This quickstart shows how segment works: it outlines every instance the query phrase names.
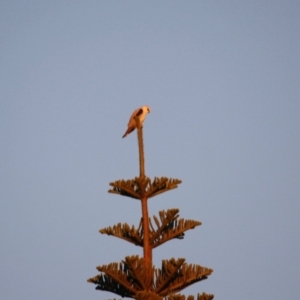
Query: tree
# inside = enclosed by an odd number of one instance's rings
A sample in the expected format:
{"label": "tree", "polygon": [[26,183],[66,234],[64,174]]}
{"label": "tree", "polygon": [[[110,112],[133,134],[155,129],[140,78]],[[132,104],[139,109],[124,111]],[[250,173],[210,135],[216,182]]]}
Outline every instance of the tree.
{"label": "tree", "polygon": [[[181,180],[164,177],[160,178],[156,177],[152,180],[145,175],[144,160],[143,131],[138,116],[136,119],[139,150],[139,156],[140,176],[130,180],[120,180],[110,183],[111,188],[108,192],[140,200],[142,209],[142,215],[139,226],[137,227],[119,223],[111,227],[101,229],[100,233],[114,236],[138,246],[143,247],[143,257],[136,256],[128,256],[120,263],[115,262],[110,264],[97,267],[100,274],[87,280],[88,282],[96,284],[96,289],[99,290],[112,292],[122,297],[126,297],[138,300],[194,300],[194,296],[190,296],[186,297],[178,293],[185,288],[195,283],[206,279],[214,270],[193,264],[187,264],[184,258],[163,260],[161,268],[154,268],[152,261],[152,257],[153,249],[172,239],[183,239],[185,231],[192,229],[202,224],[198,221],[179,219],[179,209],[171,209],[159,212],[159,218],[154,216],[153,221],[149,218],[148,211],[148,200],[153,197],[176,188],[181,182]],[[197,295],[197,300],[211,300],[215,296],[204,293]]]}

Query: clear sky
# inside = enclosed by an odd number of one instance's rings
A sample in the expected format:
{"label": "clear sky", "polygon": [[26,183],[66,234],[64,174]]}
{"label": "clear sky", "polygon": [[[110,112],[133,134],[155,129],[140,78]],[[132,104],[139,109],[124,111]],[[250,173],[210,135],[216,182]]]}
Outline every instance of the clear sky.
{"label": "clear sky", "polygon": [[0,107],[1,137],[0,282],[0,300],[24,300],[109,299],[117,295],[97,291],[85,280],[98,274],[96,266],[120,261],[127,255],[142,254],[142,250],[119,239],[99,234],[98,229],[121,222],[137,225],[140,217],[139,201],[106,193],[110,182],[119,179],[130,179],[138,175],[138,159],[136,132],[122,139],[129,117],[134,109],[146,103],[152,109],[144,124],[146,172],[149,177],[164,176],[182,179],[183,183],[175,190],[152,199],[149,203],[151,216],[169,208],[179,208],[181,218],[200,220],[203,225],[187,233],[184,240],[171,241],[154,251],[155,266],[159,267],[162,259],[185,257],[188,263],[200,264],[215,270],[209,279],[183,291],[185,295],[205,292],[214,294],[216,299],[295,299],[299,298],[300,246],[300,24],[300,1],[294,1],[81,1],[4,1],[0,2]]}

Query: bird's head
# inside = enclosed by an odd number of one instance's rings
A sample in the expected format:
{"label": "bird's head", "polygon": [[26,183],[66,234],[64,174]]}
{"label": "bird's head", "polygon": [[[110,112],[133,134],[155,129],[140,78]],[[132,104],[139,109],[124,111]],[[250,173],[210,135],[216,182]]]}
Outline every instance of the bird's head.
{"label": "bird's head", "polygon": [[150,113],[150,107],[148,106],[143,106],[143,110],[147,113]]}

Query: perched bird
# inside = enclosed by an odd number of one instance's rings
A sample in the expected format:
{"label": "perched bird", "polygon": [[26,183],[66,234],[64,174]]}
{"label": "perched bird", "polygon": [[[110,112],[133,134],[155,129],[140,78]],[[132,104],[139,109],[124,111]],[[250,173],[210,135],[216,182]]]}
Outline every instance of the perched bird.
{"label": "perched bird", "polygon": [[142,107],[135,110],[132,114],[130,118],[128,123],[128,127],[125,133],[122,138],[126,137],[129,134],[133,131],[134,131],[137,126],[135,119],[135,117],[137,117],[138,115],[141,124],[141,126],[145,119],[147,114],[150,113],[150,109],[149,106],[142,106]]}

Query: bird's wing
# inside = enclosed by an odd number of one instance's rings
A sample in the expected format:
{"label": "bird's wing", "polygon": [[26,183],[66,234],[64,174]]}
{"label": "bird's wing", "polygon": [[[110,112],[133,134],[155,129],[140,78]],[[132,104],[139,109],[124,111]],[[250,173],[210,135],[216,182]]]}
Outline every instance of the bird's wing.
{"label": "bird's wing", "polygon": [[141,108],[139,108],[135,110],[132,114],[128,123],[128,127],[133,126],[135,126],[135,117],[139,116],[143,113],[143,109]]}
{"label": "bird's wing", "polygon": [[138,111],[135,116],[135,117],[141,115],[143,112],[143,108],[139,108],[141,109],[138,109]]}

